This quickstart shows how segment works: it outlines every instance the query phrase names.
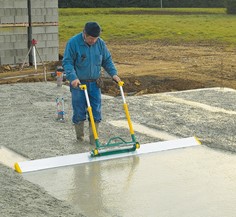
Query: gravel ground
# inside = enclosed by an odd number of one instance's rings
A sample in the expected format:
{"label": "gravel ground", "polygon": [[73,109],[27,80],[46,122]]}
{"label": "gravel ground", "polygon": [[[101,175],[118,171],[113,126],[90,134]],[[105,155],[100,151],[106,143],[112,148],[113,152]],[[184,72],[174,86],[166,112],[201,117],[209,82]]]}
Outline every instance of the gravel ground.
{"label": "gravel ground", "polygon": [[[86,136],[84,144],[78,144],[75,140],[74,130],[71,121],[71,114],[70,93],[67,87],[58,88],[55,83],[25,83],[0,86],[0,101],[1,105],[0,128],[0,145],[8,148],[30,159],[37,159],[55,156],[80,153],[90,150],[91,146],[88,145],[88,136]],[[217,148],[234,152],[236,151],[236,140],[235,136],[236,118],[236,91],[231,89],[222,89],[209,89],[184,92],[179,92],[127,97],[132,122],[142,124],[150,128],[164,131],[172,135],[183,137],[189,137],[195,135],[201,140],[203,144],[213,148]],[[43,189],[25,180],[22,176],[6,166],[0,164],[0,169],[1,173],[0,180],[0,208],[2,217],[21,216],[39,217],[42,216],[64,216],[71,217],[84,215],[75,212],[70,205],[51,196]],[[122,101],[120,97],[103,99],[103,121],[100,128],[100,140],[105,141],[114,135],[118,135],[126,139],[130,139],[127,130],[111,125],[108,121],[117,120],[124,120]],[[56,122],[57,115],[56,110],[56,97],[64,96],[65,103],[66,119],[65,123]],[[136,137],[141,144],[158,141],[158,139],[141,133],[136,133]],[[88,123],[85,124],[86,132],[88,131]]]}

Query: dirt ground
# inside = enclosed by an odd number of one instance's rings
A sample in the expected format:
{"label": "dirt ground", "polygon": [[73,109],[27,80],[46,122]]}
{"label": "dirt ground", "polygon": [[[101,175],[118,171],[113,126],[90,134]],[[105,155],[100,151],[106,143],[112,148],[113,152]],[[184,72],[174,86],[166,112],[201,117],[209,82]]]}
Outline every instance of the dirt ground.
{"label": "dirt ground", "polygon": [[[121,77],[126,83],[124,89],[127,95],[139,95],[143,94],[209,87],[227,87],[236,89],[236,52],[234,48],[204,45],[172,45],[148,42],[144,44],[131,44],[108,43],[112,55]],[[74,136],[74,129],[70,122],[71,112],[69,100],[65,101],[68,120],[64,123],[58,123],[55,119],[56,110],[55,99],[58,95],[58,88],[51,82],[46,83],[38,82],[37,85],[30,83],[22,85],[1,85],[0,97],[2,114],[0,118],[0,145],[10,149],[30,159],[39,159],[54,156],[58,156],[88,151],[90,147],[86,145],[78,146]],[[142,96],[129,97],[130,112],[134,123],[138,123],[155,130],[169,133],[183,138],[192,135],[197,135],[203,143],[203,145],[235,152],[235,118],[231,115],[235,114],[235,95],[234,91],[219,88],[216,90],[200,91],[184,93],[180,92]],[[28,181],[20,174],[0,164],[1,175],[0,180],[0,202],[1,217],[29,216],[34,217],[48,216],[53,217],[63,216],[74,217],[86,217],[82,214],[77,212],[68,202],[58,199],[51,195],[43,188]],[[20,72],[20,67],[0,66],[0,84],[23,82],[35,82],[44,80],[42,67],[40,67],[36,76],[33,67],[26,67]],[[106,105],[103,109],[106,115],[100,133],[102,141],[106,141],[115,131],[117,135],[126,135],[124,128],[115,126],[109,123],[117,116],[121,121],[125,117],[114,106],[121,100],[118,98],[106,99]],[[215,176],[214,170],[220,171],[219,168],[229,173],[227,180],[231,185],[234,178],[233,169],[225,168],[225,164],[219,163],[217,158],[211,164],[216,168],[207,172],[219,181],[219,186],[225,186],[222,180],[222,173],[219,177]],[[111,95],[119,94],[116,86],[109,78],[104,78],[105,86],[102,91]],[[156,137],[149,136],[142,132],[135,133],[141,144],[159,141]],[[56,80],[50,76],[60,62],[46,64],[48,74],[46,80]],[[220,204],[234,204],[235,200],[227,195],[219,199]],[[227,211],[224,216],[235,216],[235,207],[226,205]],[[61,88],[66,99],[70,99],[70,94],[67,88]],[[212,207],[209,200],[201,210],[207,211]],[[206,182],[207,186],[213,186],[211,182]],[[197,171],[198,176],[204,173]],[[88,123],[85,129],[88,133]],[[192,161],[193,165],[199,162]],[[223,210],[218,205],[220,212]],[[206,107],[202,107],[205,103]]]}
{"label": "dirt ground", "polygon": [[[213,87],[227,87],[236,89],[236,51],[234,47],[230,47],[217,45],[194,44],[180,45],[171,45],[167,43],[154,42],[138,43],[128,43],[108,42],[108,46],[111,52],[120,76],[125,82],[125,92],[129,95],[139,95],[153,93],[174,91]],[[25,67],[20,72],[20,67],[2,66],[0,69],[0,84],[22,82],[35,82],[44,80],[43,69],[39,66],[38,71],[35,76],[35,71],[33,67]],[[102,93],[114,96],[120,93],[117,88],[109,78],[104,77],[104,86]],[[62,64],[60,62],[46,63],[47,73],[47,80],[56,80],[50,76],[51,72],[55,71],[56,66]],[[24,77],[8,78],[21,75]]]}

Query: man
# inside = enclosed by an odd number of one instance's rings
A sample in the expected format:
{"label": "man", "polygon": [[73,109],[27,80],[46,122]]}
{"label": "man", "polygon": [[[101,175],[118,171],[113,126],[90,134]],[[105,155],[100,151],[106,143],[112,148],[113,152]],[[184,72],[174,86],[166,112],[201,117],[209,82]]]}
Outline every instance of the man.
{"label": "man", "polygon": [[[65,49],[63,61],[63,66],[66,73],[66,77],[70,82],[70,89],[72,98],[72,102],[73,112],[72,121],[75,127],[76,137],[78,141],[84,141],[84,121],[86,120],[87,108],[86,100],[84,91],[77,87],[81,84],[86,84],[94,118],[95,124],[97,131],[100,122],[102,118],[101,115],[101,90],[98,84],[98,80],[101,75],[101,67],[103,67],[106,71],[113,79],[115,81],[119,83],[120,79],[117,74],[117,70],[114,64],[110,53],[104,41],[99,37],[101,32],[101,28],[97,22],[89,22],[85,24],[83,32],[80,33],[71,38],[68,42]],[[89,121],[89,132],[90,144],[94,145],[95,143],[91,125]]]}

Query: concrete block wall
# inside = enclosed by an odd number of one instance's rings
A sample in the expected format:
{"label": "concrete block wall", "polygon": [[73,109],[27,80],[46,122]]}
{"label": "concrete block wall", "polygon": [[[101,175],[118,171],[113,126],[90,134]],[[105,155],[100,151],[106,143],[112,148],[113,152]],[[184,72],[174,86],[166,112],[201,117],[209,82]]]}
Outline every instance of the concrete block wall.
{"label": "concrete block wall", "polygon": [[58,9],[56,8],[32,8],[31,13],[32,19],[32,23],[49,23],[58,22]]}
{"label": "concrete block wall", "polygon": [[[1,4],[0,13],[0,65],[7,65],[5,64],[14,65],[21,64],[24,60],[27,55],[29,49],[30,43],[32,39],[36,39],[38,42],[36,46],[42,60],[45,61],[57,61],[58,59],[59,48],[58,27],[58,0],[0,0],[0,6]],[[27,63],[31,60],[26,57],[26,61]],[[37,58],[37,61],[40,62],[40,58]],[[32,5],[29,10],[28,5]]]}
{"label": "concrete block wall", "polygon": [[[38,51],[40,56],[43,60],[52,61],[57,61],[58,59],[59,47],[58,30],[58,26],[34,26],[32,29],[32,38],[37,40],[37,42],[36,47]],[[38,61],[40,60],[39,58]]]}
{"label": "concrete block wall", "polygon": [[23,62],[28,51],[28,42],[27,27],[5,27],[0,29],[1,30],[0,39],[0,64],[3,65],[8,64],[13,65],[18,64]]}
{"label": "concrete block wall", "polygon": [[1,4],[0,13],[0,26],[1,24],[0,31],[0,64],[2,65],[7,64],[14,65],[24,61],[25,56],[27,55],[28,49],[28,40],[27,31],[28,21],[28,17],[27,0],[0,0],[0,6]]}
{"label": "concrete block wall", "polygon": [[32,11],[31,9],[32,29],[32,38],[36,39],[38,43],[37,44],[36,46],[41,58],[44,60],[49,61],[56,61],[58,60],[59,48],[58,27],[57,22],[58,24],[58,1],[56,0],[31,0],[31,5]]}
{"label": "concrete block wall", "polygon": [[0,13],[0,24],[10,24],[25,23],[25,26],[28,22],[28,13],[27,4],[27,0],[0,0],[0,6],[1,4]]}

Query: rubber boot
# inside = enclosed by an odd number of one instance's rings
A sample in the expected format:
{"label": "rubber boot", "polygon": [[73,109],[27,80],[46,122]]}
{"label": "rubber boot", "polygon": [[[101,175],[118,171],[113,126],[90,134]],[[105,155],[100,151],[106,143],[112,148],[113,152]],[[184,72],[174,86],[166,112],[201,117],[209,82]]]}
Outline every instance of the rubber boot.
{"label": "rubber boot", "polygon": [[77,141],[84,141],[84,121],[79,122],[78,124],[74,124],[75,128],[76,136]]}
{"label": "rubber boot", "polygon": [[[95,141],[94,136],[92,129],[91,123],[89,121],[89,137],[90,143],[91,145],[95,145]],[[98,135],[98,133],[99,123],[96,123],[95,121],[95,127]]]}

